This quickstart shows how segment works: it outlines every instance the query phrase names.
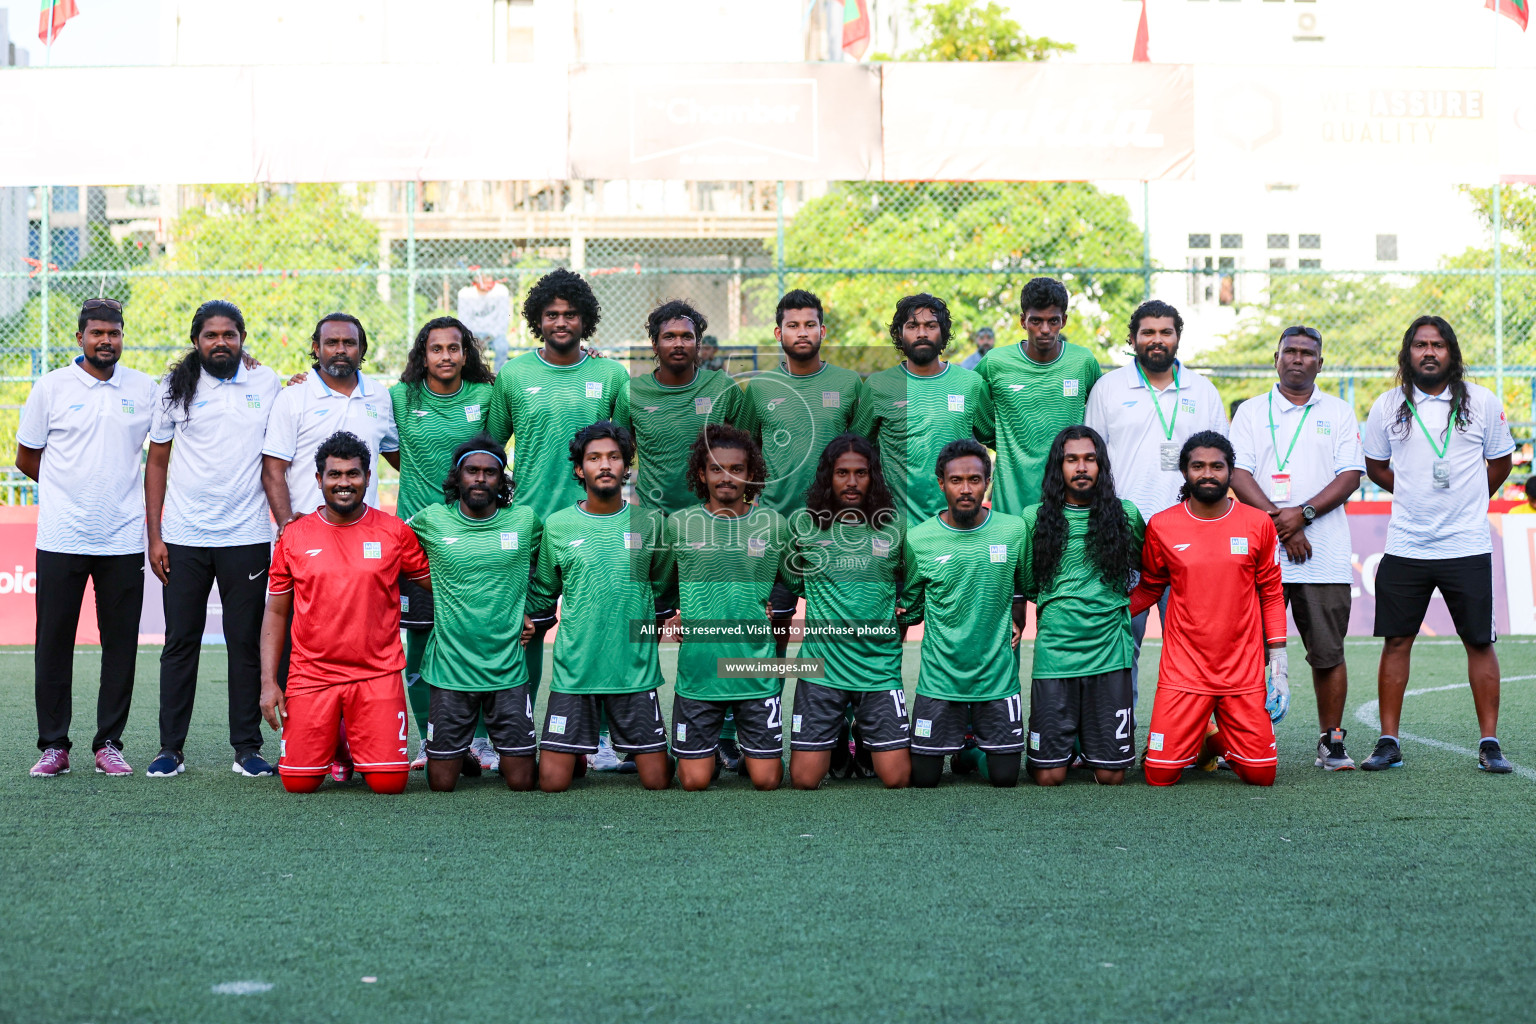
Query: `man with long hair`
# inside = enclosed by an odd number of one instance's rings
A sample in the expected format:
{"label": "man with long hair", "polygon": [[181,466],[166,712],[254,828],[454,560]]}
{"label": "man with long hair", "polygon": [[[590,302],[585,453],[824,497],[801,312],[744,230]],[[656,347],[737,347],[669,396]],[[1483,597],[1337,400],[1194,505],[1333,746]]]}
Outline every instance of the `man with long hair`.
{"label": "man with long hair", "polygon": [[888,788],[906,787],[911,777],[910,726],[901,675],[902,637],[896,621],[896,601],[901,582],[904,529],[874,446],[861,435],[846,433],[833,438],[822,451],[806,499],[806,511],[792,519],[794,554],[791,565],[806,600],[805,635],[799,658],[823,662],[822,677],[801,677],[795,689],[791,737],[791,779],[796,789],[816,789],[828,773],[846,716],[851,708],[861,744],[869,752],[873,771]]}
{"label": "man with long hair", "polygon": [[1369,479],[1393,495],[1385,552],[1376,573],[1375,635],[1384,638],[1378,676],[1381,734],[1373,754],[1360,765],[1368,771],[1402,766],[1398,733],[1403,699],[1410,672],[1412,647],[1434,589],[1441,591],[1467,655],[1468,675],[1480,732],[1479,768],[1500,774],[1512,771],[1497,738],[1500,671],[1495,642],[1491,538],[1487,515],[1489,497],[1499,489],[1510,472],[1514,445],[1501,403],[1490,390],[1465,380],[1462,354],[1452,325],[1439,316],[1420,316],[1406,328],[1399,353],[1397,386],[1376,399],[1369,414],[1362,442]]}
{"label": "man with long hair", "polygon": [[[400,380],[389,389],[400,449],[400,476],[397,515],[407,521],[427,506],[443,503],[443,480],[450,473],[455,447],[485,431],[494,377],[470,328],[452,316],[441,316],[424,323],[410,348]],[[413,584],[402,584],[402,625],[406,631],[406,686],[421,745],[412,766],[415,771],[426,767],[425,743],[429,710],[428,686],[420,684],[420,668],[434,620],[433,594]],[[479,768],[496,770],[496,755],[481,723],[476,729],[474,752]]]}
{"label": "man with long hair", "polygon": [[719,770],[717,751],[727,715],[732,716],[746,774],[758,790],[776,790],[782,779],[782,676],[772,671],[750,676],[722,675],[719,666],[723,659],[766,661],[774,652],[768,613],[769,591],[788,575],[789,525],[782,515],[756,501],[766,472],[763,457],[748,433],[718,422],[705,427],[693,443],[686,469],[688,481],[700,503],[668,515],[664,532],[669,590],[675,590],[681,629],[673,710],[673,751],[678,759],[679,780],[685,790],[705,790]]}
{"label": "man with long hair", "polygon": [[1134,572],[1139,569],[1144,523],[1134,503],[1116,496],[1110,459],[1103,439],[1089,426],[1070,426],[1058,432],[1048,451],[1040,503],[1025,510],[1024,574],[1028,596],[1037,606],[1028,748],[1028,770],[1038,784],[1051,787],[1063,782],[1077,742],[1081,743],[1083,759],[1100,784],[1119,785],[1134,760],[1135,713],[1130,674],[1132,645],[1128,596]]}
{"label": "man with long hair", "polygon": [[273,369],[244,365],[245,321],[234,304],[213,299],[199,306],[191,323],[191,349],[169,370],[156,397],[145,476],[149,566],[161,582],[166,632],[160,663],[160,752],[145,772],[149,777],[174,777],[185,770],[183,751],[193,709],[209,594],[216,583],[220,594],[222,630],[228,655],[229,739],[234,752],[233,772],[248,777],[272,776],[274,769],[261,755],[259,639],[271,546],[271,525],[261,478],[265,428],[283,384]]}
{"label": "man with long hair", "polygon": [[454,789],[466,756],[474,756],[473,735],[483,719],[503,779],[511,789],[525,791],[534,787],[536,746],[533,707],[522,644],[533,634],[533,624],[525,615],[528,582],[543,528],[528,506],[514,506],[505,450],[484,433],[458,444],[451,452],[439,493],[445,499],[422,507],[407,522],[425,551],[433,576],[434,626],[426,641],[417,689],[429,689],[428,782],[434,792]]}
{"label": "man with long hair", "polygon": [[1213,430],[1192,434],[1180,449],[1179,464],[1184,481],[1179,503],[1149,520],[1142,552],[1142,578],[1131,596],[1130,613],[1141,613],[1169,592],[1168,613],[1144,765],[1146,782],[1156,786],[1174,785],[1186,766],[1212,767],[1223,756],[1243,782],[1267,787],[1275,781],[1277,759],[1273,724],[1282,718],[1289,704],[1285,609],[1275,527],[1267,515],[1228,496],[1234,453],[1225,435]]}

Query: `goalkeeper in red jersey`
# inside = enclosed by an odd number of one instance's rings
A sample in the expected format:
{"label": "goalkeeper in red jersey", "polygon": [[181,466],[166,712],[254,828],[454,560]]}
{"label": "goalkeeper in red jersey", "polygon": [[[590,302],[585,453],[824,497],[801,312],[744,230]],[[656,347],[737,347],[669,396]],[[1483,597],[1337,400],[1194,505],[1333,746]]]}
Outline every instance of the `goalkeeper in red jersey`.
{"label": "goalkeeper in red jersey", "polygon": [[1164,786],[1178,782],[1183,768],[1224,756],[1241,779],[1253,785],[1273,785],[1277,761],[1273,724],[1282,718],[1289,704],[1285,609],[1280,568],[1276,559],[1277,532],[1268,516],[1227,496],[1234,452],[1225,436],[1210,430],[1191,435],[1181,449],[1179,466],[1185,480],[1180,503],[1153,516],[1147,525],[1141,582],[1130,598],[1132,616],[1154,605],[1166,586],[1171,594],[1144,766],[1147,783]]}

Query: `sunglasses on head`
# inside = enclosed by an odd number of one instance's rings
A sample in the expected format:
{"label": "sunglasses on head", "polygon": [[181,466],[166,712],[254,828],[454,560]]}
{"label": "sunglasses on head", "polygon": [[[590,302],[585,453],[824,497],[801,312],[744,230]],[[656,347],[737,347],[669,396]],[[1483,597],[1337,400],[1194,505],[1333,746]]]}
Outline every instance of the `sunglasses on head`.
{"label": "sunglasses on head", "polygon": [[107,298],[94,298],[86,301],[81,307],[82,311],[89,310],[95,308],[105,308],[120,312],[123,308],[122,303],[116,300]]}
{"label": "sunglasses on head", "polygon": [[1288,337],[1300,335],[1308,337],[1321,344],[1322,340],[1320,332],[1313,328],[1298,325],[1289,327],[1284,330],[1280,336],[1281,341]]}

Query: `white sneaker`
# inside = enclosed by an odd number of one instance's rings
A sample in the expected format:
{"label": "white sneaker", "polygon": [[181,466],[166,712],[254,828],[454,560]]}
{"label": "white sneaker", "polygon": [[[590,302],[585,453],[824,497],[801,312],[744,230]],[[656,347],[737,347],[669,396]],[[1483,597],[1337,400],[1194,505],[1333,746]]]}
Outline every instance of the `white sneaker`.
{"label": "white sneaker", "polygon": [[415,757],[411,762],[409,767],[411,771],[425,770],[428,760],[424,740],[419,742],[418,751]]}
{"label": "white sneaker", "polygon": [[474,737],[471,743],[470,753],[475,756],[480,766],[484,772],[495,772],[499,770],[500,755],[496,752],[488,737]]}
{"label": "white sneaker", "polygon": [[600,734],[596,753],[587,756],[589,768],[595,771],[617,771],[623,762],[612,748],[609,738],[606,734]]}

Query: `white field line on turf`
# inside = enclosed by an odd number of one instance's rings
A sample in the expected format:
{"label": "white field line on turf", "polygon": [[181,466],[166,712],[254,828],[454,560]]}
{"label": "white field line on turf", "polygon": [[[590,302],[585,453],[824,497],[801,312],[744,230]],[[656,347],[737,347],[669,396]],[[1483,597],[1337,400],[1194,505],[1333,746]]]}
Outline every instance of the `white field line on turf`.
{"label": "white field line on turf", "polygon": [[[1454,744],[1401,731],[1397,734],[1400,741],[1407,740],[1450,752],[1477,758],[1477,752]],[[1372,700],[1364,703],[1355,711],[1355,718],[1363,724],[1379,729],[1379,700]],[[1404,697],[1469,688],[1469,683],[1463,683],[1407,690]],[[1532,781],[1536,781],[1536,770],[1520,765],[1513,765],[1515,773]],[[1536,679],[1536,675],[1519,675],[1500,678],[1502,683]]]}

